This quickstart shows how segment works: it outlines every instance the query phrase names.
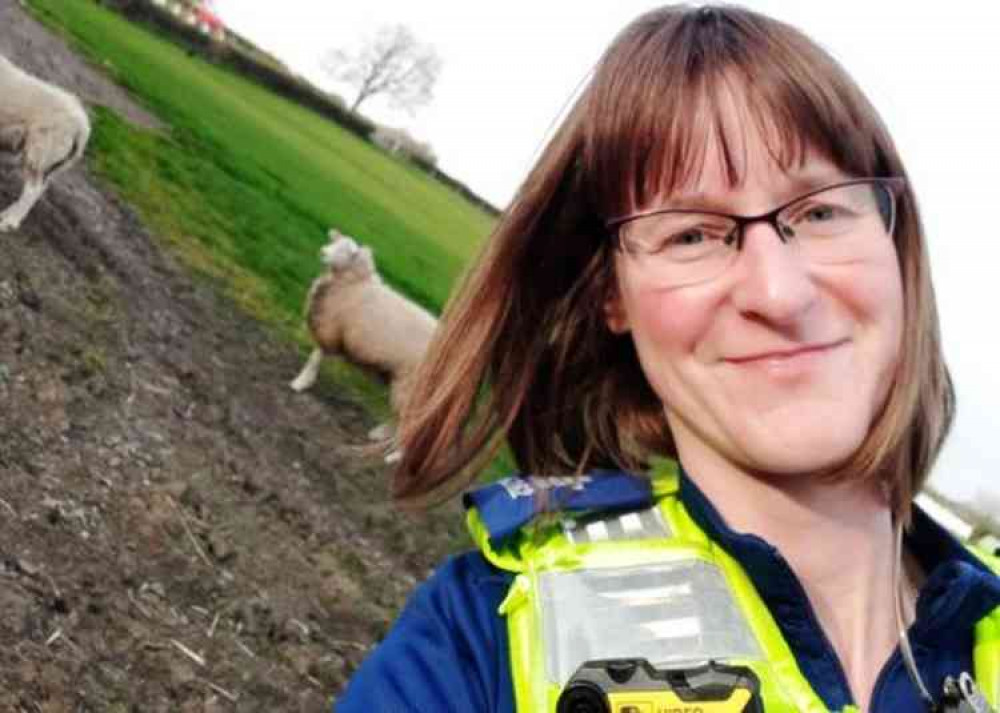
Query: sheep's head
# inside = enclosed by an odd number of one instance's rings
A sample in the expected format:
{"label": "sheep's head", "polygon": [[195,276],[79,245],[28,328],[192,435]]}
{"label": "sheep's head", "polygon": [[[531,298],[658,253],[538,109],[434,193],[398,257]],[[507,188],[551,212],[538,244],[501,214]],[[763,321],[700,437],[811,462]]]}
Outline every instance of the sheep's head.
{"label": "sheep's head", "polygon": [[360,250],[359,246],[352,238],[338,234],[338,239],[332,241],[321,248],[320,252],[322,262],[333,270],[338,270],[347,268],[353,263]]}

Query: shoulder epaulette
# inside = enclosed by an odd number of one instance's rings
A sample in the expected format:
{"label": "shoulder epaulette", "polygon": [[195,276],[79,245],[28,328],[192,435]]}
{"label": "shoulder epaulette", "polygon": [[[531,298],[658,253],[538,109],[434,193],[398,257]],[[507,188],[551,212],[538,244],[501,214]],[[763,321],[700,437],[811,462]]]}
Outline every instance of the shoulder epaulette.
{"label": "shoulder epaulette", "polygon": [[620,471],[600,470],[577,476],[547,476],[513,475],[465,495],[463,501],[467,509],[475,508],[488,531],[491,543],[497,545],[513,535],[541,515],[557,513],[580,513],[598,511],[630,510],[651,506],[654,498],[649,478]]}

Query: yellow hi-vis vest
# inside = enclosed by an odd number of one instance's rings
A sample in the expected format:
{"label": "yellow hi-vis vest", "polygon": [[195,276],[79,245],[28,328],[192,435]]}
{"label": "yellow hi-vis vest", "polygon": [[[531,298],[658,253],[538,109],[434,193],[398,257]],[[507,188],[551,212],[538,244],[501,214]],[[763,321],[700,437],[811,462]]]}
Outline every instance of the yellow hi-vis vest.
{"label": "yellow hi-vis vest", "polygon": [[[558,512],[522,529],[518,535],[495,549],[476,508],[468,510],[468,528],[487,559],[500,569],[515,573],[515,579],[498,612],[507,618],[513,683],[518,713],[555,713],[559,694],[580,665],[591,659],[644,658],[662,669],[692,666],[712,660],[751,668],[760,682],[760,693],[765,713],[830,713],[802,673],[776,622],[740,564],[701,530],[677,496],[679,481],[676,463],[658,467],[651,480],[655,505],[648,510],[576,519],[560,518]],[[976,624],[973,655],[975,677],[985,697],[994,707],[1000,703],[1000,610],[999,606]],[[1000,559],[976,552],[995,571],[1000,571]],[[858,710],[849,705],[841,713]]]}

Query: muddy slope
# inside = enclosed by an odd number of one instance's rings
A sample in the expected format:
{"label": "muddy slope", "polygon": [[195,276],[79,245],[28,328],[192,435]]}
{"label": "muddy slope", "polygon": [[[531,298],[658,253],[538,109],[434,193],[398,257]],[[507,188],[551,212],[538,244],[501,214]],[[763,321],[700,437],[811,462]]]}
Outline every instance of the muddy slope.
{"label": "muddy slope", "polygon": [[[323,711],[394,615],[407,593],[444,555],[460,526],[455,509],[418,519],[402,517],[385,504],[385,471],[359,457],[355,447],[374,424],[350,398],[329,386],[298,396],[286,387],[301,365],[301,355],[237,310],[211,286],[193,278],[164,252],[133,212],[79,165],[51,188],[19,231],[0,238],[0,710],[54,713],[93,711]],[[25,14],[16,0],[0,0],[0,52],[34,72],[148,127],[158,122]],[[13,199],[20,187],[9,165],[0,165],[0,205]]]}

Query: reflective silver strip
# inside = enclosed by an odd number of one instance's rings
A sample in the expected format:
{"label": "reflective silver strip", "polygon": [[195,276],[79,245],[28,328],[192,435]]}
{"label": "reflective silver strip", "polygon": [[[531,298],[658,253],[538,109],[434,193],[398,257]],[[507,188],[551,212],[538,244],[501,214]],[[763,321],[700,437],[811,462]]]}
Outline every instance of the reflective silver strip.
{"label": "reflective silver strip", "polygon": [[696,617],[686,617],[681,618],[648,622],[640,625],[658,639],[673,639],[699,636],[702,632],[700,620]]}
{"label": "reflective silver strip", "polygon": [[627,537],[637,533],[641,533],[643,529],[643,524],[641,519],[637,513],[627,513],[619,518]]}
{"label": "reflective silver strip", "polygon": [[603,596],[607,598],[628,600],[632,602],[640,602],[645,601],[656,604],[660,600],[692,594],[690,583],[682,583],[668,586],[654,587],[635,589],[627,591],[604,593]]}
{"label": "reflective silver strip", "polygon": [[542,572],[537,575],[537,590],[548,680],[562,687],[582,663],[588,660],[629,657],[641,657],[660,667],[708,660],[761,659],[761,648],[752,633],[721,571],[713,564],[699,560],[684,560],[638,566]]}
{"label": "reflective silver strip", "polygon": [[643,532],[651,533],[649,537],[671,537],[672,533],[667,525],[659,508],[654,507],[640,512],[639,514],[643,524]]}
{"label": "reflective silver strip", "polygon": [[671,533],[658,508],[652,508],[620,514],[601,514],[564,519],[563,524],[564,533],[571,543],[576,544],[603,541],[620,541],[669,538]]}
{"label": "reflective silver strip", "polygon": [[606,525],[606,521],[600,520],[586,524],[585,528],[586,535],[589,541],[602,541],[611,539]]}

